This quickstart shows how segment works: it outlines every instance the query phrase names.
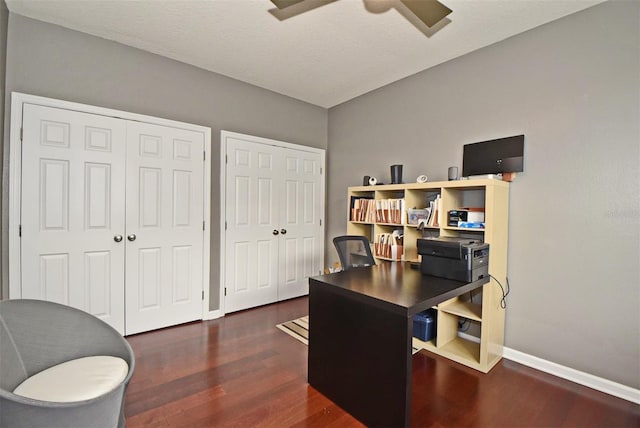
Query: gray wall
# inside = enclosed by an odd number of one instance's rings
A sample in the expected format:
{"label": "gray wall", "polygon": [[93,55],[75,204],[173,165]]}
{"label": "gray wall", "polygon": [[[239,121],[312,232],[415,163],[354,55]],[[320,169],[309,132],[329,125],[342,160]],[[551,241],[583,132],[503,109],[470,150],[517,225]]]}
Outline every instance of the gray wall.
{"label": "gray wall", "polygon": [[[361,184],[363,175],[373,175],[389,183],[389,164],[404,163],[405,181],[414,181],[417,175],[425,173],[433,180],[447,180],[447,166],[461,166],[462,144],[525,133],[525,172],[517,176],[510,189],[509,277],[512,291],[508,298],[505,346],[636,388],[640,387],[640,159],[639,102],[640,96],[639,35],[640,2],[607,2],[451,61],[332,108],[329,112],[328,187],[327,241],[346,231],[346,187]],[[327,246],[327,263],[338,258]]]}
{"label": "gray wall", "polygon": [[[219,271],[219,224],[220,130],[230,130],[318,148],[327,148],[327,110],[210,72],[159,56],[89,35],[9,13],[9,26],[7,47],[6,92],[14,91],[94,105],[203,125],[212,128],[212,157],[211,309],[218,309]],[[8,288],[6,256],[3,260],[3,286]],[[7,202],[8,180],[3,180],[3,196]],[[5,120],[8,124],[10,100],[7,96]],[[9,218],[5,215],[3,219],[4,238]],[[3,239],[3,249],[7,249],[7,241]],[[4,140],[8,142],[8,128]]]}

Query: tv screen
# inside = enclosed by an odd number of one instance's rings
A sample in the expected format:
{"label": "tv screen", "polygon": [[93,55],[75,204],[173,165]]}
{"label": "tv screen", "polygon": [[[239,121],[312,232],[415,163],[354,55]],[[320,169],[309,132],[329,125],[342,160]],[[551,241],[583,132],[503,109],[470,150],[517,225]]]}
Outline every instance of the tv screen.
{"label": "tv screen", "polygon": [[463,176],[467,177],[475,175],[496,174],[511,172],[523,172],[524,135],[518,135],[516,136],[508,137],[464,145],[463,150]]}

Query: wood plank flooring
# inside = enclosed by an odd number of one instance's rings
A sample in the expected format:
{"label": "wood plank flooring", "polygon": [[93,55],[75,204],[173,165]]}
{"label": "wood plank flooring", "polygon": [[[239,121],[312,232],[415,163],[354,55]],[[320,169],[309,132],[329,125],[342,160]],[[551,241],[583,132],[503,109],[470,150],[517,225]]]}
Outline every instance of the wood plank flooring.
{"label": "wood plank flooring", "polygon": [[[136,355],[136,370],[126,396],[126,421],[129,428],[146,426],[161,427],[361,427],[360,423],[306,383],[307,346],[278,330],[275,325],[307,314],[308,298],[300,298],[229,315],[217,320],[193,323],[127,337]],[[503,359],[489,374],[483,374],[422,350],[413,359],[412,425],[426,427],[640,427],[640,406]]]}

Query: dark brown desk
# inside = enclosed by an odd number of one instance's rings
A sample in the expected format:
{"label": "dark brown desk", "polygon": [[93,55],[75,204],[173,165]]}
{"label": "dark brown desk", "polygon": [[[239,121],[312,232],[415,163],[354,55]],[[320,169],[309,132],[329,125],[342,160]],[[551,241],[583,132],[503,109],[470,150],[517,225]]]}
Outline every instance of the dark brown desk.
{"label": "dark brown desk", "polygon": [[413,317],[416,313],[477,288],[488,282],[488,278],[468,283],[421,275],[419,270],[411,269],[409,263],[398,262],[360,268],[338,273],[309,278],[309,331],[308,380],[309,384],[368,426],[400,427],[409,426],[411,406],[412,343]]}

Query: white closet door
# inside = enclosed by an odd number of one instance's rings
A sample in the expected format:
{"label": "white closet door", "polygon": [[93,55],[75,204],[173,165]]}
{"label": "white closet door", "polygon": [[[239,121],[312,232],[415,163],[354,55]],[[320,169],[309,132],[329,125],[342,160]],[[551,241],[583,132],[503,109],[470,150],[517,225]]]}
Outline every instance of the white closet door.
{"label": "white closet door", "polygon": [[225,281],[226,292],[225,311],[230,312],[275,302],[278,297],[278,242],[280,238],[278,213],[281,208],[278,203],[279,178],[283,172],[278,148],[270,145],[260,144],[239,138],[226,138],[227,163],[226,168],[226,198]]}
{"label": "white closet door", "polygon": [[308,293],[308,277],[319,274],[322,269],[324,239],[321,218],[323,211],[322,178],[323,156],[319,151],[299,149],[293,145],[247,135],[223,132],[222,142],[226,155],[225,189],[224,284],[226,290],[225,309],[227,313],[304,295]]}
{"label": "white closet door", "polygon": [[279,275],[278,300],[287,299],[304,295],[308,293],[308,277],[321,274],[322,266],[323,236],[320,222],[321,216],[321,157],[319,153],[290,149],[282,149],[281,153],[284,160],[282,187],[280,203],[280,223],[281,235],[279,241],[279,258],[280,268]]}
{"label": "white closet door", "polygon": [[124,215],[124,196],[125,122],[113,118],[60,109],[25,104],[23,113],[21,237],[21,297],[59,302],[84,310],[106,321],[122,334],[124,330],[124,261],[125,241],[115,242],[114,237],[125,234]]}
{"label": "white closet door", "polygon": [[126,333],[131,334],[191,321],[202,318],[203,266],[203,197],[204,137],[202,133],[137,122],[127,122],[127,203],[126,226],[127,230],[126,275]]}

